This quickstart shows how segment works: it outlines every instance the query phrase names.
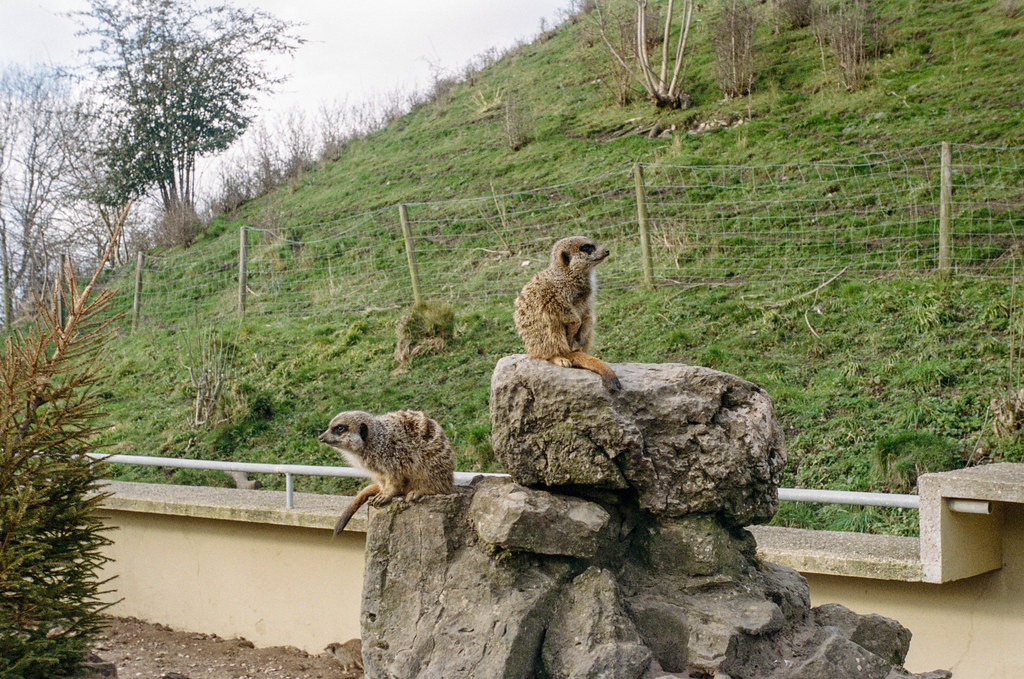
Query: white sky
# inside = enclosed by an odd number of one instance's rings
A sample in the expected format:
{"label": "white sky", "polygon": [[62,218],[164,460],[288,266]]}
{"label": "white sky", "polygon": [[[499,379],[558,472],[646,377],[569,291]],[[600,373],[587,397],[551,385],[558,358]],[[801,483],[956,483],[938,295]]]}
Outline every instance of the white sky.
{"label": "white sky", "polygon": [[[395,89],[412,90],[428,82],[431,62],[454,71],[490,47],[506,48],[519,38],[529,39],[538,33],[542,16],[551,25],[557,22],[559,9],[568,6],[568,0],[233,0],[234,4],[260,8],[286,20],[306,24],[296,29],[307,41],[291,59],[281,61],[280,71],[291,76],[273,96],[261,102],[262,107],[276,111],[299,107],[312,113],[322,101],[355,103]],[[76,25],[64,12],[87,9],[84,0],[0,0],[0,63],[30,64],[44,62],[71,64],[82,61],[76,52],[88,42],[75,36]]]}

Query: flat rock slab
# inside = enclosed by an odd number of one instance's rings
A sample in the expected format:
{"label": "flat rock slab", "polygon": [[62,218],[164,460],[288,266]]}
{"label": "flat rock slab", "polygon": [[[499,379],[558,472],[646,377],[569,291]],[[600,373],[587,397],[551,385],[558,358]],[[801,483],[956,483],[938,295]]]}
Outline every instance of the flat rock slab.
{"label": "flat rock slab", "polygon": [[613,366],[624,388],[619,393],[609,392],[595,374],[583,370],[563,368],[519,354],[500,359],[492,376],[490,401],[493,447],[498,458],[518,484],[536,487],[593,487],[635,496],[641,508],[661,517],[675,517],[693,513],[718,514],[729,524],[740,526],[768,521],[777,509],[777,488],[785,461],[784,438],[770,398],[763,389],[741,378],[707,368],[677,364],[618,364]]}
{"label": "flat rock slab", "polygon": [[488,544],[515,551],[589,558],[595,555],[610,519],[609,513],[600,505],[578,498],[559,495],[540,490],[534,490],[512,483],[491,481],[482,483],[475,493],[469,513],[477,535]]}

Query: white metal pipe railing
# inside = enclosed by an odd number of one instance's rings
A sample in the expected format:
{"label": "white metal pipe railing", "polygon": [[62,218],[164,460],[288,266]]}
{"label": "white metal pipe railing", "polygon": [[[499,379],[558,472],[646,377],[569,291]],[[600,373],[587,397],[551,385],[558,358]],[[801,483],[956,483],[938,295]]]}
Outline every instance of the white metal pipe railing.
{"label": "white metal pipe railing", "polygon": [[[132,455],[106,455],[93,453],[88,456],[94,459],[112,463],[222,471],[231,471],[251,473],[284,474],[286,478],[286,508],[294,508],[294,475],[360,478],[368,478],[367,471],[353,467],[258,463],[189,459]],[[917,495],[791,488],[779,488],[780,501],[788,501],[914,509],[919,508],[919,499]],[[508,477],[508,474],[473,472],[455,472],[455,483],[465,485],[482,476]]]}
{"label": "white metal pipe railing", "polygon": [[993,502],[985,500],[954,498],[947,498],[946,502],[950,511],[961,513],[980,514],[986,515],[993,513]]}
{"label": "white metal pipe railing", "polygon": [[[314,476],[366,478],[370,475],[364,470],[353,467],[260,463],[190,459],[118,454],[110,455],[91,453],[90,458],[110,463],[194,469],[213,471],[277,474],[284,474],[286,479],[286,508],[290,509],[294,508],[294,475]],[[454,479],[456,484],[467,485],[479,476],[508,476],[503,474],[476,472],[455,472]]]}
{"label": "white metal pipe railing", "polygon": [[783,501],[810,502],[832,504],[849,504],[853,505],[913,509],[919,509],[919,496],[911,494],[901,494],[848,491],[793,488],[779,488],[779,499]]}

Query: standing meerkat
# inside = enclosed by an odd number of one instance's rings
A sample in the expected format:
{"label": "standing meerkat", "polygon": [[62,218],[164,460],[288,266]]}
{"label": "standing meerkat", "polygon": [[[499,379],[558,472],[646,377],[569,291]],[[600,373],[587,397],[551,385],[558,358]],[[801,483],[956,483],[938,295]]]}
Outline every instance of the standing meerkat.
{"label": "standing meerkat", "polygon": [[562,367],[573,367],[587,369],[600,375],[609,390],[620,391],[621,385],[610,365],[589,354],[593,338],[594,302],[596,287],[596,266],[609,255],[609,251],[588,237],[574,236],[559,240],[552,248],[550,267],[538,273],[524,287],[515,301],[514,322],[530,356],[546,360]]}
{"label": "standing meerkat", "polygon": [[359,507],[371,497],[370,503],[377,506],[403,495],[410,501],[429,494],[447,494],[453,492],[454,458],[450,444],[441,426],[421,411],[401,410],[376,417],[363,411],[343,411],[332,419],[327,430],[317,438],[338,451],[352,464],[369,472],[374,482],[359,493],[340,517],[334,528],[335,537],[341,532]]}

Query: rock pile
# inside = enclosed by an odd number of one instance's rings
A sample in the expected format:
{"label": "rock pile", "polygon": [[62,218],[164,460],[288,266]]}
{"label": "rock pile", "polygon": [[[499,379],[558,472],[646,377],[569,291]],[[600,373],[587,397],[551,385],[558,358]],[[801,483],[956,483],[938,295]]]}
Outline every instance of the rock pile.
{"label": "rock pile", "polygon": [[494,450],[513,479],[484,481],[457,494],[396,503],[375,514],[368,533],[362,616],[365,676],[375,679],[668,679],[881,679],[947,677],[945,671],[912,676],[901,668],[910,641],[910,632],[891,619],[859,614],[834,604],[811,609],[806,581],[794,570],[758,561],[753,536],[742,527],[769,519],[777,507],[777,486],[785,458],[783,438],[769,398],[759,387],[731,375],[684,365],[616,365],[623,392],[607,393],[597,376],[517,355],[500,360],[492,378],[491,413]]}

